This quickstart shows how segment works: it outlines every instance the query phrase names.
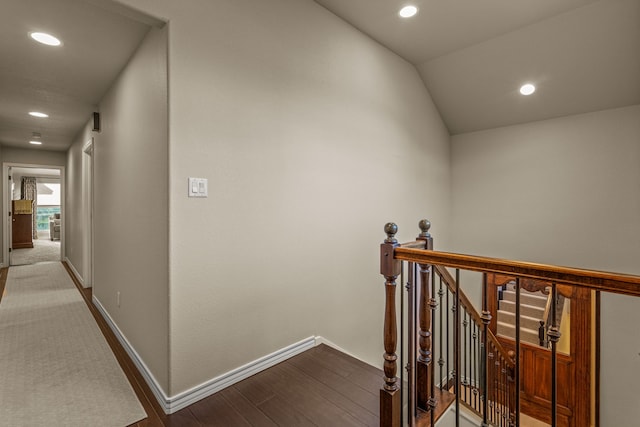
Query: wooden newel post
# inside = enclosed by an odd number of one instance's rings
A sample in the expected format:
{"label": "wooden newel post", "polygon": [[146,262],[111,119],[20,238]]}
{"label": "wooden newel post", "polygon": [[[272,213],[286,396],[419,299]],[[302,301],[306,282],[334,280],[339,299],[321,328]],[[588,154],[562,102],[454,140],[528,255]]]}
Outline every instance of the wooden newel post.
{"label": "wooden newel post", "polygon": [[[431,365],[433,361],[432,350],[431,311],[437,305],[435,299],[430,295],[429,278],[432,266],[425,264],[419,264],[419,282],[420,286],[418,311],[419,331],[419,353],[416,368],[417,406],[424,410],[431,410],[434,402],[431,398],[431,383],[433,380],[431,373]],[[428,231],[432,224],[427,220],[422,220],[418,223],[422,233],[415,239],[425,241],[425,249],[433,250],[433,240]]]}
{"label": "wooden newel post", "polygon": [[396,296],[396,279],[401,271],[401,262],[394,259],[394,249],[399,245],[395,236],[398,229],[397,225],[393,223],[387,223],[384,228],[387,237],[381,246],[380,271],[385,278],[385,301],[384,332],[384,385],[380,392],[380,427],[400,427],[401,410],[400,389],[396,375],[397,371],[397,357],[396,353],[397,341],[397,327],[395,294]]}

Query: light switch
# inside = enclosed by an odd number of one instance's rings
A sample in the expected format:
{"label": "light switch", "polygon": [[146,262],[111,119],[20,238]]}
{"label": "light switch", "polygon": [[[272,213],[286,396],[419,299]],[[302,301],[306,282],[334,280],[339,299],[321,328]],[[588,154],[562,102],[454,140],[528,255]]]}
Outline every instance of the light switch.
{"label": "light switch", "polygon": [[188,180],[189,185],[188,190],[188,197],[208,197],[208,183],[206,178],[194,178],[190,177]]}

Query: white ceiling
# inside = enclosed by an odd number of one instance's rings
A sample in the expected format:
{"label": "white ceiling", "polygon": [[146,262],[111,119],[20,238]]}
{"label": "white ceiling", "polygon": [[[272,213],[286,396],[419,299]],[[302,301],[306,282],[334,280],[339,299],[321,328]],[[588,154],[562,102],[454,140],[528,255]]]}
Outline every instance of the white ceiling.
{"label": "white ceiling", "polygon": [[[609,108],[640,104],[640,0],[413,0],[420,9],[418,15],[408,20],[397,17],[398,8],[412,0],[314,0],[417,66],[450,132],[454,134]],[[0,145],[65,151],[79,131],[88,121],[97,104],[135,50],[150,27],[164,23],[108,0],[1,0],[0,33]],[[34,43],[27,34],[35,30],[52,32],[63,40],[63,47],[53,48]],[[519,85],[526,81],[537,83],[538,91],[526,99],[517,93]],[[27,143],[34,132],[40,132],[45,144],[35,148]],[[49,119],[36,119],[26,114],[33,110],[50,113]]]}
{"label": "white ceiling", "polygon": [[[34,149],[66,150],[79,131],[89,120],[97,104],[120,72],[154,22],[109,1],[93,0],[1,0],[0,16],[0,145],[27,148],[35,148],[28,143],[34,131],[40,133],[43,144]],[[63,46],[51,47],[34,42],[28,34],[35,31],[49,32],[62,40]],[[27,113],[34,110],[48,113],[50,118],[42,119],[31,117]]]}
{"label": "white ceiling", "polygon": [[[416,65],[449,131],[455,134],[611,108],[640,104],[640,0],[388,0],[314,0],[396,53]],[[402,5],[413,4],[419,7],[419,14],[409,19],[398,18],[397,12]],[[534,82],[538,88],[535,94],[525,98],[517,92],[523,82]]]}

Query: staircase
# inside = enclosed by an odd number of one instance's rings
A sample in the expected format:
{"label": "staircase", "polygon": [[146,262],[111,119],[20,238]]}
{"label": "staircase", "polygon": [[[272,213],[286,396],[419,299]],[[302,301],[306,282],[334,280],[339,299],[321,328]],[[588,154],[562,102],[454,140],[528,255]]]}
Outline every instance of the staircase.
{"label": "staircase", "polygon": [[[545,313],[548,297],[540,292],[530,292],[522,289],[520,293],[520,338],[522,342],[526,342],[536,346],[540,345],[539,330],[540,322],[545,320]],[[499,308],[497,314],[497,335],[506,337],[515,340],[515,320],[516,304],[515,283],[511,282],[506,285],[502,292],[502,298],[499,302]]]}

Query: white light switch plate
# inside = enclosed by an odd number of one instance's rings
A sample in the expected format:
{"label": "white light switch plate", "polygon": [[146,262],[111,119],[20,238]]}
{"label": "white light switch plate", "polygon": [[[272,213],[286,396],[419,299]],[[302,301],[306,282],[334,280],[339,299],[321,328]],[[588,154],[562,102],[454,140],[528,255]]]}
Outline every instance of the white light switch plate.
{"label": "white light switch plate", "polygon": [[188,197],[208,197],[208,180],[205,178],[196,178],[188,177]]}

